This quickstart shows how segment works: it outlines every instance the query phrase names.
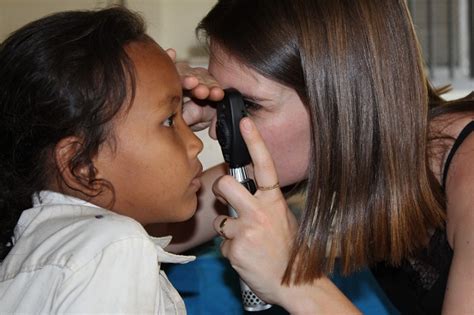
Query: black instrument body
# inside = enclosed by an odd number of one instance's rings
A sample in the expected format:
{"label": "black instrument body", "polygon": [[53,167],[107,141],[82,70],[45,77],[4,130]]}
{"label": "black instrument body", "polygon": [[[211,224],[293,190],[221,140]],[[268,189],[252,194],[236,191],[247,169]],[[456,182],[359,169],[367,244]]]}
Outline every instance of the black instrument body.
{"label": "black instrument body", "polygon": [[[239,91],[232,89],[225,89],[225,97],[217,106],[217,115],[216,132],[218,140],[221,147],[225,162],[229,164],[229,174],[246,187],[247,190],[253,194],[256,192],[256,186],[254,180],[247,175],[245,166],[251,163],[251,158],[247,147],[240,132],[239,124],[241,119],[247,116],[245,102]],[[247,311],[262,311],[270,308],[272,305],[265,302],[256,296],[247,285],[247,284],[240,279],[243,308]],[[238,217],[237,212],[229,205],[229,215],[233,217]]]}

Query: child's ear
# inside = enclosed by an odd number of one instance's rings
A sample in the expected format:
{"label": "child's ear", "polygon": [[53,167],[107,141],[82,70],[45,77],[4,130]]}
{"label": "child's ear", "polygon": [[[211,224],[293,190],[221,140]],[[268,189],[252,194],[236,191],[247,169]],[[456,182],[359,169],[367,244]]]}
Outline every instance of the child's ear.
{"label": "child's ear", "polygon": [[100,191],[100,184],[93,180],[95,179],[94,168],[92,164],[94,162],[73,165],[72,161],[76,156],[78,152],[82,149],[83,143],[81,138],[75,136],[72,136],[61,139],[56,145],[54,151],[54,158],[58,169],[60,182],[59,185],[66,185],[68,188],[86,195],[91,196],[97,195]]}

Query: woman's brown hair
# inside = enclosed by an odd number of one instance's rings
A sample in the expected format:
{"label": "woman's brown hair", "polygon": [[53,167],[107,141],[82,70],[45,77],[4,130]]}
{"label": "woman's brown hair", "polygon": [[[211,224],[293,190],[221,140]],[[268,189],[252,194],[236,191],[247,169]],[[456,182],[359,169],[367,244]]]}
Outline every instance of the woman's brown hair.
{"label": "woman's brown hair", "polygon": [[268,78],[293,88],[307,107],[311,123],[311,162],[308,171],[307,199],[287,270],[282,282],[306,283],[332,271],[338,257],[342,273],[348,273],[381,260],[396,264],[426,244],[429,229],[442,226],[445,218],[444,199],[440,186],[429,169],[427,157],[428,107],[429,90],[419,47],[405,0],[220,0],[197,27],[214,43],[245,64]]}

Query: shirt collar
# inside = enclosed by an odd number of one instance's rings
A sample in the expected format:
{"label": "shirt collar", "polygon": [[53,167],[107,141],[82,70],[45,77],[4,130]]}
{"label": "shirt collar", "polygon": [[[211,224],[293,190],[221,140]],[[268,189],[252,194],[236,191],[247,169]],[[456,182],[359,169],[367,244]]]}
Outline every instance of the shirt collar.
{"label": "shirt collar", "polygon": [[[52,191],[41,191],[32,195],[33,208],[23,211],[23,212],[15,228],[13,242],[18,239],[29,224],[38,214],[41,210],[43,206],[50,205],[66,204],[67,205],[78,205],[88,207],[95,208],[99,214],[106,212],[108,213],[112,212],[84,200]],[[195,260],[195,256],[179,255],[167,252],[163,249],[168,246],[172,240],[172,236],[156,237],[149,236],[150,239],[156,246],[159,261],[165,263],[186,263]]]}
{"label": "shirt collar", "polygon": [[50,191],[41,191],[37,193],[34,193],[32,199],[33,203],[33,207],[38,207],[46,205],[59,204],[63,204],[78,205],[90,207],[99,208],[98,206],[84,200],[74,197],[56,192]]}

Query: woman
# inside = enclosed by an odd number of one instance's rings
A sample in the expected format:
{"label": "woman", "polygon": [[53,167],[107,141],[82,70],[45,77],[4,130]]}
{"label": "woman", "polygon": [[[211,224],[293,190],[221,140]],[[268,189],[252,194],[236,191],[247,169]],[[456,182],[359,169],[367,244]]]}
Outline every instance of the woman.
{"label": "woman", "polygon": [[[469,161],[469,152],[474,149],[474,137],[469,137],[470,127],[465,128],[474,118],[474,96],[451,103],[444,102],[430,87],[425,76],[419,48],[405,0],[341,0],[337,1],[309,0],[221,0],[205,17],[199,27],[209,39],[210,55],[209,71],[223,88],[234,87],[241,91],[248,101],[251,120],[245,119],[240,125],[253,159],[255,176],[260,189],[253,197],[230,177],[224,176],[214,183],[213,191],[219,199],[229,203],[239,212],[238,220],[219,215],[214,222],[215,229],[225,237],[222,251],[242,277],[263,300],[284,306],[290,313],[351,312],[357,311],[326,276],[337,265],[347,274],[368,265],[384,262],[378,269],[381,282],[396,272],[406,275],[412,282],[392,284],[392,289],[410,294],[389,296],[402,312],[449,313],[473,312],[474,242],[474,211],[468,207],[474,203],[474,167]],[[297,225],[280,193],[275,184],[287,186],[307,180],[305,208]],[[215,114],[211,108],[187,104],[185,110],[188,123],[199,128],[209,124],[211,136],[215,136]],[[209,92],[193,78],[183,83],[199,98]],[[426,253],[441,257],[439,265],[422,256]],[[463,129],[465,135],[463,145],[454,145]],[[198,220],[198,226],[206,231],[205,220]],[[445,295],[443,304],[431,297]],[[208,174],[209,179],[223,170],[218,169]],[[209,219],[209,211],[201,211],[200,215]],[[396,266],[391,270],[382,266]]]}

